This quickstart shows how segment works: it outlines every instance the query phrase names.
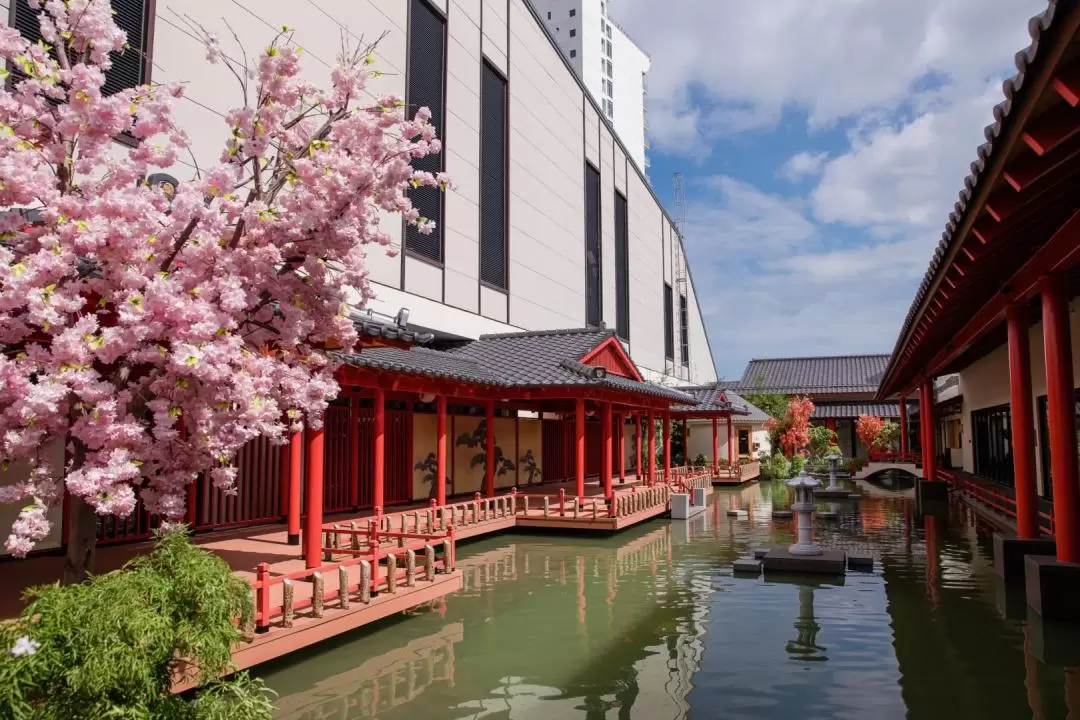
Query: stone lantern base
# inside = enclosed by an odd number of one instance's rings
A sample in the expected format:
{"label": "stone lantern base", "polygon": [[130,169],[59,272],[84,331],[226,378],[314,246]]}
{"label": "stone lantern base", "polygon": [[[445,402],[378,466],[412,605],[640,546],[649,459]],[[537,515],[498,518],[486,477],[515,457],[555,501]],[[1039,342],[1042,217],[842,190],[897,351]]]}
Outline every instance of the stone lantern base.
{"label": "stone lantern base", "polygon": [[846,570],[846,554],[843,550],[822,549],[820,554],[814,555],[800,555],[792,553],[789,548],[775,548],[768,551],[762,560],[762,564],[766,574],[773,573],[806,573],[840,575],[844,575]]}

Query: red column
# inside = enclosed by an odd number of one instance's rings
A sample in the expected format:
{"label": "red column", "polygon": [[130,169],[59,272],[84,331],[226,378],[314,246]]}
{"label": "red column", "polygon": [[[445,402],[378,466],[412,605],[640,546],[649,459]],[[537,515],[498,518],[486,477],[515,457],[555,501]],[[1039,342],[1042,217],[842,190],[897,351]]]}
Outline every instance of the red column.
{"label": "red column", "polygon": [[301,534],[301,512],[303,477],[303,440],[302,433],[298,431],[291,434],[289,444],[289,497],[287,522],[288,544],[293,545],[299,545]]}
{"label": "red column", "polygon": [[437,421],[436,476],[436,502],[438,506],[446,505],[446,462],[447,400],[444,395],[439,395],[437,399]]}
{"label": "red column", "polygon": [[930,481],[936,481],[936,460],[932,379],[927,378],[922,384],[920,390],[920,420],[922,439],[922,445],[923,477]]}
{"label": "red column", "polygon": [[[287,442],[280,447],[279,470],[279,510],[281,515],[287,519],[289,514],[291,483],[290,443],[286,434]],[[188,486],[188,510],[185,520],[193,530],[195,522],[194,511],[194,497],[198,487],[198,478]]]}
{"label": "red column", "polygon": [[637,413],[634,417],[636,436],[635,440],[636,446],[635,465],[638,483],[644,480],[645,459],[642,453],[644,426],[641,415]]}
{"label": "red column", "polygon": [[306,568],[315,568],[321,565],[322,553],[321,549],[322,535],[321,529],[323,512],[324,457],[324,428],[307,430],[306,517],[304,527],[304,554]]}
{"label": "red column", "polygon": [[485,473],[485,487],[486,497],[494,497],[495,493],[495,448],[496,444],[495,437],[495,405],[493,400],[489,400],[486,405],[486,432]]}
{"label": "red column", "polygon": [[382,513],[384,508],[385,472],[385,393],[381,388],[374,391],[373,451],[374,481],[373,498],[374,512],[377,516]]}
{"label": "red column", "polygon": [[604,496],[610,498],[612,490],[612,455],[613,449],[612,426],[612,410],[610,402],[603,402],[601,406],[601,436],[602,440],[601,457],[601,478]]}
{"label": "red column", "polygon": [[655,414],[651,411],[647,415],[648,427],[648,471],[647,469],[648,484],[652,485],[655,481],[656,455],[655,430]]}
{"label": "red column", "polygon": [[1052,477],[1055,532],[1057,544],[1057,559],[1062,562],[1080,563],[1080,527],[1078,523],[1078,511],[1080,504],[1080,481],[1078,477],[1076,427],[1069,308],[1063,280],[1058,276],[1049,276],[1042,281],[1042,310],[1047,390],[1047,416],[1049,431],[1050,468]]}
{"label": "red column", "polygon": [[906,404],[906,396],[900,396],[900,450],[902,455],[908,454],[908,420]]}
{"label": "red column", "polygon": [[616,426],[618,429],[618,453],[619,459],[618,464],[618,468],[620,483],[625,483],[626,477],[626,459],[625,436],[625,415],[619,414],[616,419]]}
{"label": "red column", "polygon": [[350,398],[349,417],[349,457],[350,461],[349,488],[349,507],[356,508],[359,504],[360,454],[359,449],[359,398],[354,395]]}
{"label": "red column", "polygon": [[1020,538],[1033,539],[1039,537],[1038,511],[1034,451],[1035,446],[1029,332],[1025,307],[1013,303],[1006,310],[1009,356],[1011,427],[1015,488],[1017,534]]}
{"label": "red column", "polygon": [[728,460],[729,466],[733,466],[736,461],[734,442],[733,419],[729,416],[727,419],[727,431],[728,453]]}
{"label": "red column", "polygon": [[712,464],[714,473],[718,471],[719,463],[719,454],[718,421],[717,417],[713,416],[711,420],[712,438]]}
{"label": "red column", "polygon": [[670,413],[665,411],[663,418],[663,440],[664,444],[663,448],[664,460],[664,482],[669,482],[671,477],[671,422]]}
{"label": "red column", "polygon": [[583,398],[577,398],[575,404],[575,495],[580,498],[584,495],[585,475],[585,404]]}

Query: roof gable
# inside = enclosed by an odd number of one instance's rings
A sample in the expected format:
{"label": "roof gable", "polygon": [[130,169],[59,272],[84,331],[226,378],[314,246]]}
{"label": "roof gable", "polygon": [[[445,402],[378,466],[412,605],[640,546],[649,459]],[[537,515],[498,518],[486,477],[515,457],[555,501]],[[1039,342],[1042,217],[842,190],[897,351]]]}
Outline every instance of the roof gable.
{"label": "roof gable", "polygon": [[642,377],[636,366],[625,351],[617,337],[612,336],[580,358],[580,362],[585,365],[604,368],[608,373],[635,380],[642,381]]}

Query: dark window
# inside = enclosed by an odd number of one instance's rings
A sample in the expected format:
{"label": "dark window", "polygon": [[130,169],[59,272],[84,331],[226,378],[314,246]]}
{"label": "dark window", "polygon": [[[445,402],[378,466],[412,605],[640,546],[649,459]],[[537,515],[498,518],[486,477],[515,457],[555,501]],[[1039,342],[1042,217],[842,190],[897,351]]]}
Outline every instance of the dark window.
{"label": "dark window", "polygon": [[628,223],[628,211],[626,198],[621,193],[615,193],[615,244],[614,253],[616,280],[616,328],[618,336],[624,340],[630,340],[629,271]]}
{"label": "dark window", "polygon": [[741,455],[750,455],[750,431],[745,429],[740,429],[738,432],[738,453]]}
{"label": "dark window", "polygon": [[664,329],[665,357],[670,360],[674,360],[674,339],[673,316],[673,290],[670,284],[664,283]]}
{"label": "dark window", "polygon": [[551,13],[549,10],[547,13],[547,19],[550,20],[551,18]]}
{"label": "dark window", "polygon": [[481,93],[481,185],[480,208],[481,215],[480,242],[480,277],[483,282],[501,289],[507,289],[507,154],[506,122],[507,82],[487,61],[483,67],[483,79]]}
{"label": "dark window", "polygon": [[576,29],[570,29],[569,32],[569,36],[572,37],[576,37]]}
{"label": "dark window", "polygon": [[972,413],[972,433],[975,474],[986,479],[1009,485],[1013,485],[1013,459],[1011,443],[1011,412],[1008,404],[977,410]]}
{"label": "dark window", "polygon": [[576,9],[570,9],[569,12],[569,16],[571,17],[575,17],[576,15]]}
{"label": "dark window", "polygon": [[602,323],[601,302],[601,274],[600,237],[601,233],[600,216],[600,173],[591,165],[586,163],[585,169],[586,213],[585,243],[586,265],[586,324],[591,327],[597,327]]}
{"label": "dark window", "polygon": [[682,363],[685,367],[689,365],[689,343],[688,320],[688,307],[686,295],[680,295],[679,302],[680,320],[680,334],[681,356]]}
{"label": "dark window", "polygon": [[575,58],[576,56],[576,50],[571,49],[569,53],[569,55],[571,58]]}
{"label": "dark window", "polygon": [[[152,49],[146,46],[147,25],[149,20],[146,0],[112,0],[113,17],[118,26],[127,33],[127,48],[120,52],[111,52],[112,66],[105,74],[106,78],[102,90],[103,94],[108,95],[146,83],[147,57]],[[39,22],[37,16],[40,11],[30,8],[26,0],[14,0],[14,10],[11,19],[13,26],[26,38],[35,43],[41,39]]]}
{"label": "dark window", "polygon": [[[1042,496],[1048,500],[1053,500],[1053,495],[1049,435],[1047,398],[1045,395],[1038,398],[1039,425],[1039,436],[1038,440],[1040,451],[1042,483]],[[1074,391],[1075,402],[1078,425],[1078,452],[1080,452],[1080,389]]]}
{"label": "dark window", "polygon": [[[445,20],[424,0],[412,0],[409,40],[407,96],[407,115],[412,117],[420,107],[428,107],[438,137],[442,140],[444,128],[445,42]],[[409,189],[409,198],[422,217],[435,222],[435,229],[429,234],[421,234],[415,226],[407,226],[405,246],[408,252],[436,262],[443,262],[443,194],[436,186]],[[443,170],[444,152],[412,160],[415,170],[437,173]]]}

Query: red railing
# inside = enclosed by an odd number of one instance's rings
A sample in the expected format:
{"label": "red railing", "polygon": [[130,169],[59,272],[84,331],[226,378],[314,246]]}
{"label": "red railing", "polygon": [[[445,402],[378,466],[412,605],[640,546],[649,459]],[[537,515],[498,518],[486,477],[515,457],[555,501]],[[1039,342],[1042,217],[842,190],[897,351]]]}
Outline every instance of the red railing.
{"label": "red railing", "polygon": [[[275,618],[281,617],[284,627],[291,626],[293,612],[312,607],[316,617],[321,617],[325,603],[339,600],[341,609],[347,609],[354,593],[362,603],[369,602],[371,597],[383,590],[393,593],[401,580],[408,586],[415,583],[417,570],[415,564],[416,550],[423,551],[425,579],[432,580],[435,573],[453,571],[456,553],[452,525],[443,533],[405,533],[380,530],[381,516],[364,528],[333,526],[323,526],[324,536],[336,538],[322,548],[323,553],[331,558],[335,555],[352,555],[346,560],[326,562],[317,568],[272,575],[268,563],[258,564],[253,589],[255,597],[255,613],[254,622],[256,631],[266,632]],[[293,600],[292,585],[294,581],[307,581],[313,584],[312,597]],[[323,576],[335,571],[338,575],[338,588],[324,591]],[[283,585],[281,604],[275,604],[272,599],[274,585]],[[347,569],[358,564],[361,568],[359,582],[353,582]],[[341,547],[336,537],[343,535],[352,539],[348,547]],[[442,546],[442,558],[437,559],[434,541],[440,541]],[[389,548],[383,547],[384,541],[398,541],[398,545]],[[399,567],[397,559],[403,555],[406,559],[405,567]]]}
{"label": "red railing", "polygon": [[[962,471],[950,470],[940,470],[936,473],[943,480],[950,483],[955,490],[971,500],[994,512],[1009,518],[1015,528],[1016,512],[1015,494],[1013,488],[986,480]],[[1040,532],[1052,536],[1055,532],[1052,504],[1040,500],[1038,513]]]}

